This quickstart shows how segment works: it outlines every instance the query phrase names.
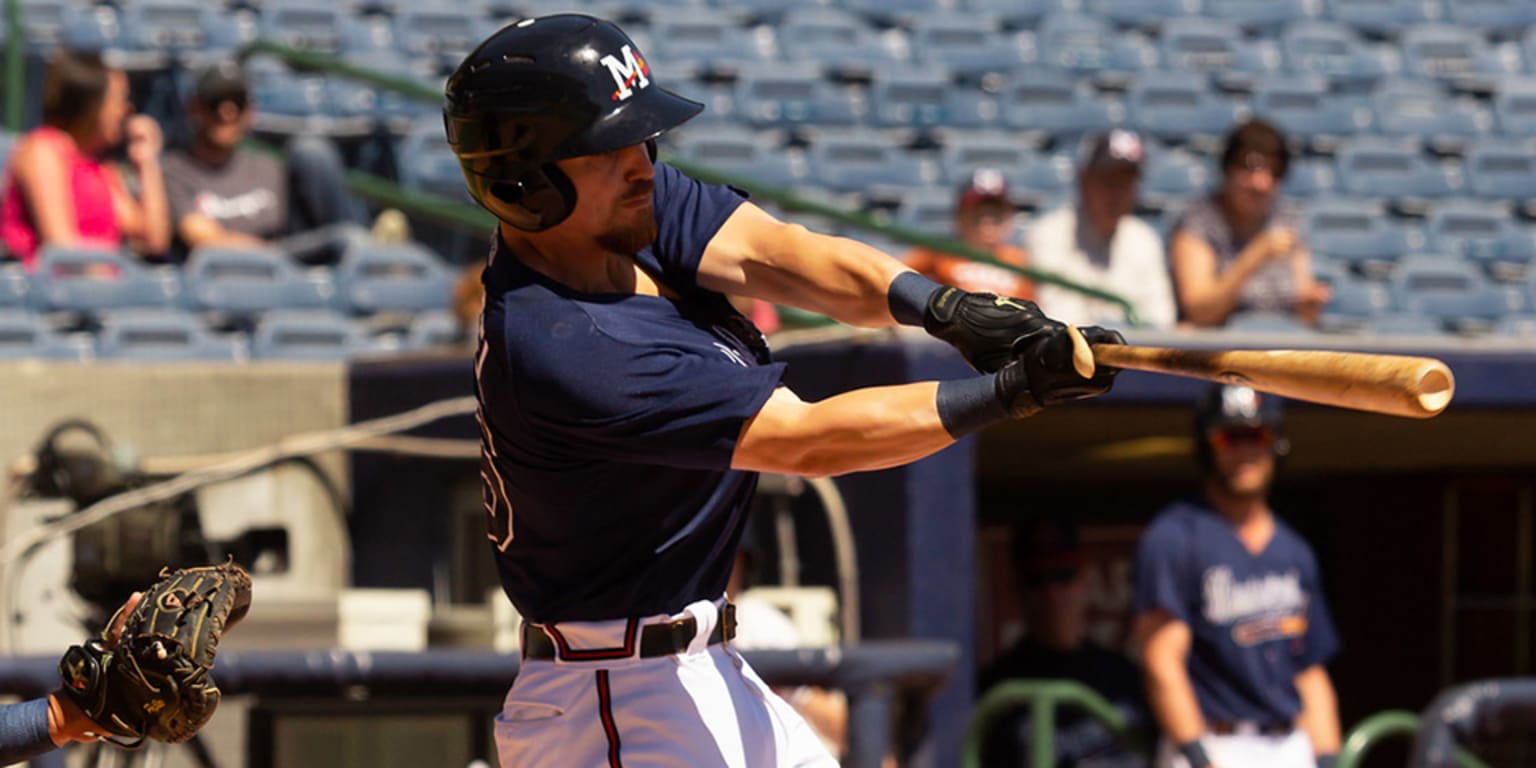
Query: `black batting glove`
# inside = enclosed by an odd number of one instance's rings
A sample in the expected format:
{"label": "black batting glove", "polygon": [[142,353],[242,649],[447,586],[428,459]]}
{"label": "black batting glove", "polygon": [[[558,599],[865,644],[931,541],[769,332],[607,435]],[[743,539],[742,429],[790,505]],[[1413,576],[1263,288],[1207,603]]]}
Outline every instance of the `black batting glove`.
{"label": "black batting glove", "polygon": [[1000,371],[1022,349],[1035,340],[1063,331],[1064,325],[1045,316],[1034,302],[1022,299],[997,296],[991,293],[972,293],[950,286],[944,286],[929,297],[923,316],[923,327],[932,335],[954,346],[972,367],[985,374]]}
{"label": "black batting glove", "polygon": [[[1085,379],[1078,374],[1073,365],[1073,349],[1071,338],[1063,329],[1031,340],[1019,355],[1001,369],[996,379],[998,397],[1013,418],[1022,418],[1033,415],[1044,408],[1103,394],[1109,391],[1120,369],[1106,366],[1096,366],[1094,377]],[[1124,344],[1124,338],[1119,332],[1094,326],[1078,328],[1088,344]]]}

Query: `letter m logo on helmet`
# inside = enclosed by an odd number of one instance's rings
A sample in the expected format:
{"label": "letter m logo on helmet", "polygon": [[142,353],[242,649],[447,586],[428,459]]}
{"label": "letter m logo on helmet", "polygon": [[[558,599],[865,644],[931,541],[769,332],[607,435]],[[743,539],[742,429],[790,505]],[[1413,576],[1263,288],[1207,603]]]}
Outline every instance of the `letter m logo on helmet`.
{"label": "letter m logo on helmet", "polygon": [[621,49],[622,59],[611,54],[603,57],[600,62],[607,67],[617,87],[610,97],[614,101],[628,100],[634,93],[633,89],[642,89],[649,86],[649,68],[645,60],[634,51],[630,45],[626,44]]}

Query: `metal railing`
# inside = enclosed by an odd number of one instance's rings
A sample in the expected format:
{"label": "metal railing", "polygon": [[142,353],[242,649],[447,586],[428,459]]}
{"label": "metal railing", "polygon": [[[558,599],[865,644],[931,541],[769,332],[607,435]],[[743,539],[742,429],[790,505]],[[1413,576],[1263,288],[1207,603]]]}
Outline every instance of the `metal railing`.
{"label": "metal railing", "polygon": [[1136,751],[1144,751],[1148,748],[1131,728],[1124,715],[1100,695],[1081,683],[1070,680],[1015,680],[1002,683],[991,689],[977,704],[968,724],[961,764],[962,768],[982,768],[982,751],[988,732],[1002,715],[1021,708],[1028,708],[1031,724],[1030,753],[1028,768],[1053,768],[1057,763],[1055,739],[1058,706],[1074,706],[1102,724],[1127,748]]}
{"label": "metal railing", "polygon": [[[1384,739],[1400,737],[1413,737],[1420,728],[1420,717],[1411,712],[1402,710],[1389,710],[1370,716],[1356,725],[1343,740],[1335,768],[1361,768],[1368,752]],[[1459,768],[1489,768],[1475,756],[1459,749],[1456,758]]]}

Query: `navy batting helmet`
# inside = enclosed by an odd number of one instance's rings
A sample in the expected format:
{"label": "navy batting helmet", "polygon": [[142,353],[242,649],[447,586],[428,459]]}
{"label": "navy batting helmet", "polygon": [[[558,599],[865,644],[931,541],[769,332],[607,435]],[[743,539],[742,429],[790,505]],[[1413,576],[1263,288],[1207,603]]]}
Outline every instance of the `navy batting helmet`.
{"label": "navy batting helmet", "polygon": [[554,165],[557,160],[604,153],[650,141],[701,112],[703,105],[656,86],[641,50],[613,23],[580,14],[561,14],[521,20],[501,29],[473,50],[448,79],[445,91],[444,118],[448,142],[457,155],[471,195],[490,212],[519,230],[538,232],[560,224],[573,210],[577,194],[569,178]]}
{"label": "navy batting helmet", "polygon": [[1273,433],[1273,446],[1277,457],[1288,453],[1289,445],[1284,432],[1284,411],[1280,397],[1262,393],[1245,386],[1223,384],[1212,387],[1205,392],[1195,409],[1194,436],[1199,460],[1202,467],[1208,469],[1212,466],[1212,448],[1209,435],[1213,431],[1234,427],[1267,428]]}

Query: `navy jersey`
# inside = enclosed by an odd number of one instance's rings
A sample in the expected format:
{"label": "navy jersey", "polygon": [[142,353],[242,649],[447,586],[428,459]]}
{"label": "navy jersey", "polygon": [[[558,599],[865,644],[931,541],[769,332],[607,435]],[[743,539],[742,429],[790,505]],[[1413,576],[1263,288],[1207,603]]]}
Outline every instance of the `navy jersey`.
{"label": "navy jersey", "polygon": [[1296,532],[1276,518],[1274,536],[1262,552],[1253,555],[1237,537],[1234,525],[1204,503],[1191,500],[1176,502],[1160,513],[1142,535],[1136,559],[1135,612],[1162,609],[1189,626],[1193,638],[1188,663],[1189,676],[1202,713],[1208,721],[1288,723],[1300,712],[1300,700],[1293,681],[1296,673],[1332,658],[1339,642],[1320,587],[1318,567],[1310,547]]}
{"label": "navy jersey", "polygon": [[475,367],[482,437],[482,473],[490,536],[504,589],[523,617],[536,622],[612,619],[679,611],[687,603],[723,594],[757,475],[729,469],[739,432],[780,383],[783,365],[771,363],[761,334],[719,294],[697,286],[697,269],[706,245],[744,198],[730,188],[703,184],[663,164],[656,165],[653,201],[659,230],[655,242],[634,256],[647,272],[682,298],[584,293],[558,283],[520,263],[498,238],[483,277],[486,301]]}

